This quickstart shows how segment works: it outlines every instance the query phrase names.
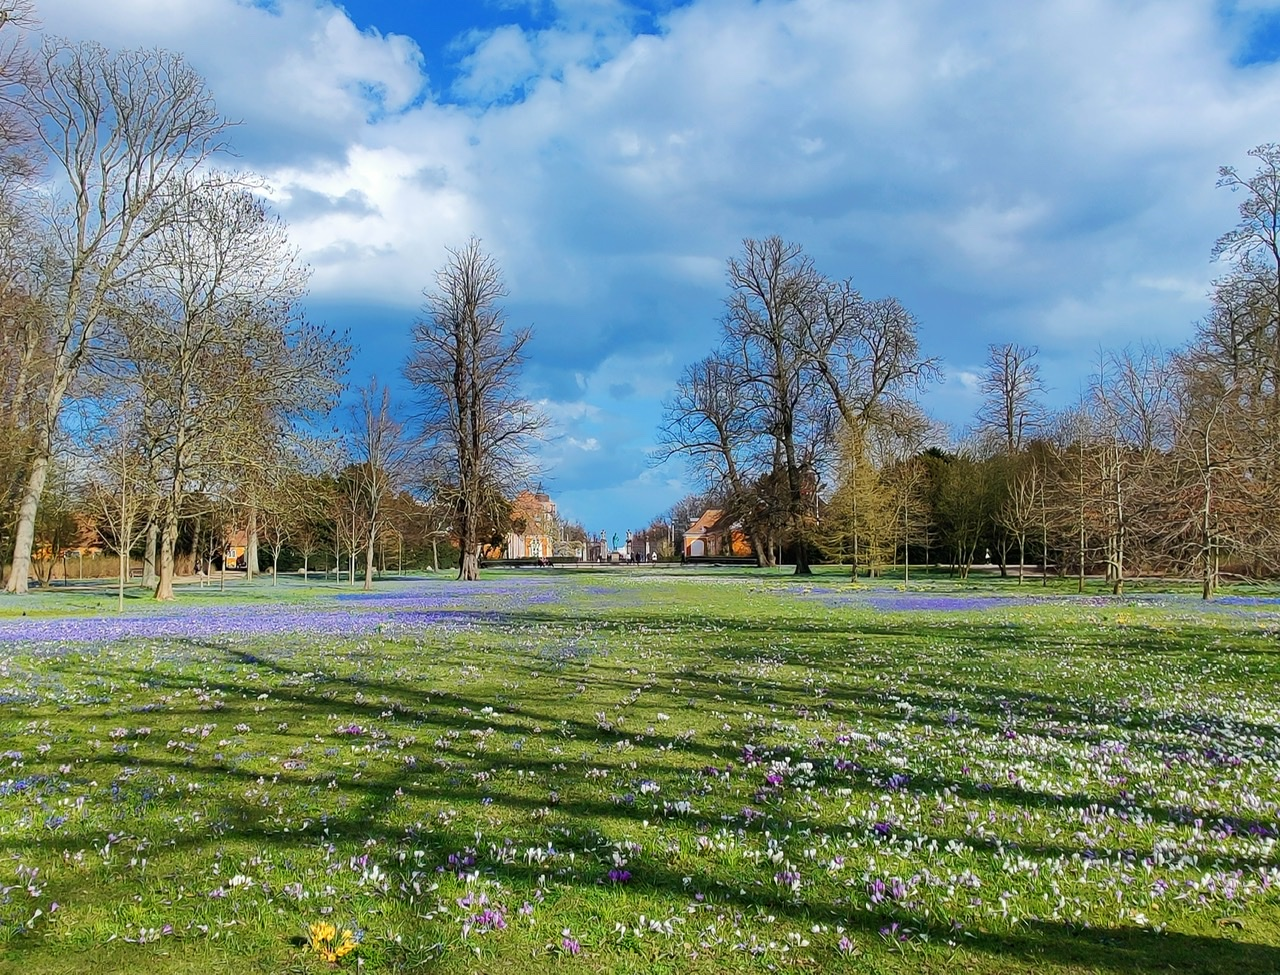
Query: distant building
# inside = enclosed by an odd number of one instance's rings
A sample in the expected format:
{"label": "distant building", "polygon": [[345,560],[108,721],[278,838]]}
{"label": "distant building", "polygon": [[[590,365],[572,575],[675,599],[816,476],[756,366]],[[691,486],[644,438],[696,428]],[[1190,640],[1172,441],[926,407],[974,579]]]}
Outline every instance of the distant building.
{"label": "distant building", "polygon": [[750,542],[739,522],[733,521],[720,509],[709,509],[683,533],[683,553],[686,558],[733,556],[738,557],[750,557],[753,553]]}
{"label": "distant building", "polygon": [[70,538],[57,539],[56,549],[53,541],[46,539],[33,546],[32,559],[37,562],[49,562],[72,555],[79,557],[102,555],[104,550],[103,542],[93,518],[83,513],[75,513],[70,516],[73,523],[73,533]]}
{"label": "distant building", "polygon": [[554,553],[554,543],[558,530],[558,522],[556,505],[547,494],[540,492],[520,491],[511,502],[512,530],[505,536],[501,549],[492,547],[485,550],[484,558],[532,559],[551,558]]}
{"label": "distant building", "polygon": [[[246,529],[235,529],[227,538],[223,552],[224,565],[228,568],[243,568],[247,565],[248,535]],[[255,572],[258,566],[254,566]]]}

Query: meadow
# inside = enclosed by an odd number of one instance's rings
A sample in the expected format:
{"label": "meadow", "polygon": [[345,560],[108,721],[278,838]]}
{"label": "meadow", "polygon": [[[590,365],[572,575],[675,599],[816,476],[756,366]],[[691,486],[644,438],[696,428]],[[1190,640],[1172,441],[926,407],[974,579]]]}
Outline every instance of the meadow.
{"label": "meadow", "polygon": [[137,598],[117,617],[109,593],[41,593],[0,603],[0,969],[24,972],[753,972],[1280,972],[1280,596],[1239,590],[1207,605],[1188,593],[1137,591],[1120,599],[982,581],[854,584],[834,572],[804,583],[776,573],[678,570],[496,573],[472,585],[422,577],[384,580],[369,594],[324,585],[182,590],[172,606]]}

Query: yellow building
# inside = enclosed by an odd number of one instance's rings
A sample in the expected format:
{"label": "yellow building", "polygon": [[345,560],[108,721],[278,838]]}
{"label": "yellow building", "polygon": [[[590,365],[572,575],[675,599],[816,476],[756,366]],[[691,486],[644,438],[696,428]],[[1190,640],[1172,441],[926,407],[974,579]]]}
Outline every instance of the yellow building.
{"label": "yellow building", "polygon": [[551,558],[558,525],[556,505],[547,494],[540,492],[521,491],[511,502],[512,530],[505,536],[501,550],[491,547],[486,549],[483,558],[532,559]]}

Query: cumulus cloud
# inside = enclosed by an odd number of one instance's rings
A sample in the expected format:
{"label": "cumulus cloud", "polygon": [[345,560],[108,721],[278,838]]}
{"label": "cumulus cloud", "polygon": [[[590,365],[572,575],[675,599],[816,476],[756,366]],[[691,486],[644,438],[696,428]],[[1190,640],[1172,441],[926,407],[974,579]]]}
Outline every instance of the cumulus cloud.
{"label": "cumulus cloud", "polygon": [[[606,481],[634,493],[666,491],[631,460],[652,437],[662,395],[681,367],[713,344],[724,293],[724,261],[746,237],[776,232],[805,244],[823,270],[852,278],[869,295],[894,294],[919,316],[925,351],[956,363],[979,361],[986,343],[1033,337],[1065,376],[1075,362],[1083,375],[1099,341],[1182,340],[1203,313],[1211,242],[1234,221],[1235,199],[1213,186],[1219,164],[1249,168],[1247,149],[1278,136],[1280,67],[1257,38],[1276,4],[1169,0],[946,3],[942,0],[690,0],[650,17],[620,0],[570,0],[511,5],[510,21],[439,39],[424,56],[423,40],[358,28],[331,0],[279,0],[268,9],[235,0],[118,0],[42,0],[49,31],[118,45],[162,45],[183,51],[208,78],[226,112],[245,121],[234,135],[246,165],[264,172],[315,272],[317,298],[334,303],[371,299],[412,310],[448,247],[477,234],[505,268],[510,320],[536,328],[529,382],[549,402],[589,404],[571,435],[600,444],[584,465],[566,456],[557,475],[563,486]],[[952,383],[934,399],[943,409],[971,409],[964,383]],[[451,64],[434,87],[424,65]]]}
{"label": "cumulus cloud", "polygon": [[274,160],[300,158],[315,159],[342,153],[370,124],[396,115],[417,102],[428,84],[418,43],[405,36],[358,30],[337,4],[288,0],[266,7],[235,0],[184,0],[179,5],[163,0],[46,0],[38,5],[41,18],[48,32],[76,39],[93,38],[113,47],[166,47],[183,53],[209,81],[222,110],[232,119],[244,120],[234,136],[237,147],[259,167]]}
{"label": "cumulus cloud", "polygon": [[298,220],[315,219],[326,214],[344,214],[357,217],[378,216],[380,212],[363,191],[351,188],[340,196],[333,196],[294,184],[285,197],[277,206],[287,218]]}
{"label": "cumulus cloud", "polygon": [[471,50],[462,60],[463,74],[453,85],[453,90],[464,99],[486,103],[498,101],[521,92],[525,83],[536,77],[539,67],[539,61],[524,30],[514,25],[506,25],[485,34],[478,34],[470,36]]}

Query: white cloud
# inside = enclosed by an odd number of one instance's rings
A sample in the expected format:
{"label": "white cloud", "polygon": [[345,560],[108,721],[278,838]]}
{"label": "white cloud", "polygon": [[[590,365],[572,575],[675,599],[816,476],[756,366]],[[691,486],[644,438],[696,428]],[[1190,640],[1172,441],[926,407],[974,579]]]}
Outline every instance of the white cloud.
{"label": "white cloud", "polygon": [[112,47],[166,47],[183,53],[208,79],[226,116],[246,122],[235,134],[237,145],[261,158],[334,152],[359,138],[369,121],[400,113],[417,101],[426,84],[421,51],[411,38],[357,30],[345,13],[331,3],[284,0],[270,9],[234,0],[185,0],[177,5],[167,0],[44,0],[38,8],[47,31],[74,39],[94,38]]}
{"label": "white cloud", "polygon": [[1191,305],[1202,304],[1211,287],[1212,276],[1206,273],[1202,275],[1175,276],[1171,275],[1160,276],[1140,275],[1133,280],[1136,287],[1169,294]]}
{"label": "white cloud", "polygon": [[526,33],[518,26],[508,25],[474,38],[474,49],[462,60],[463,76],[454,84],[454,90],[463,97],[485,103],[500,100],[534,77],[538,71],[539,65]]}
{"label": "white cloud", "polygon": [[[227,114],[245,119],[235,136],[245,165],[265,172],[315,273],[314,292],[330,302],[370,299],[411,309],[449,246],[477,234],[505,268],[511,321],[536,325],[534,377],[576,439],[599,444],[590,474],[631,484],[627,458],[651,439],[661,396],[682,367],[713,344],[725,286],[723,266],[743,238],[777,232],[804,243],[824,270],[854,279],[867,295],[896,294],[924,322],[924,350],[957,364],[979,360],[987,342],[1028,338],[1052,353],[1061,386],[1076,362],[1083,376],[1099,342],[1184,339],[1203,310],[1212,241],[1235,222],[1235,198],[1213,186],[1221,163],[1251,169],[1247,149],[1275,138],[1280,109],[1280,67],[1234,63],[1244,28],[1207,0],[1052,0],[1023,4],[929,0],[694,0],[664,14],[657,34],[632,35],[633,14],[617,0],[561,0],[549,24],[537,30],[522,17],[466,36],[459,48],[429,55],[458,61],[458,77],[433,94],[418,44],[408,38],[357,29],[329,0],[278,0],[273,12],[233,0],[42,0],[41,13],[52,33],[97,37],[114,46],[162,44],[185,52],[207,76]],[[932,400],[944,409],[968,409],[963,369]]]}
{"label": "white cloud", "polygon": [[980,269],[1004,266],[1020,261],[1021,257],[1028,249],[1029,237],[1040,228],[1049,211],[1048,206],[1040,200],[1003,206],[990,201],[970,206],[942,223],[940,232],[956,250]]}

